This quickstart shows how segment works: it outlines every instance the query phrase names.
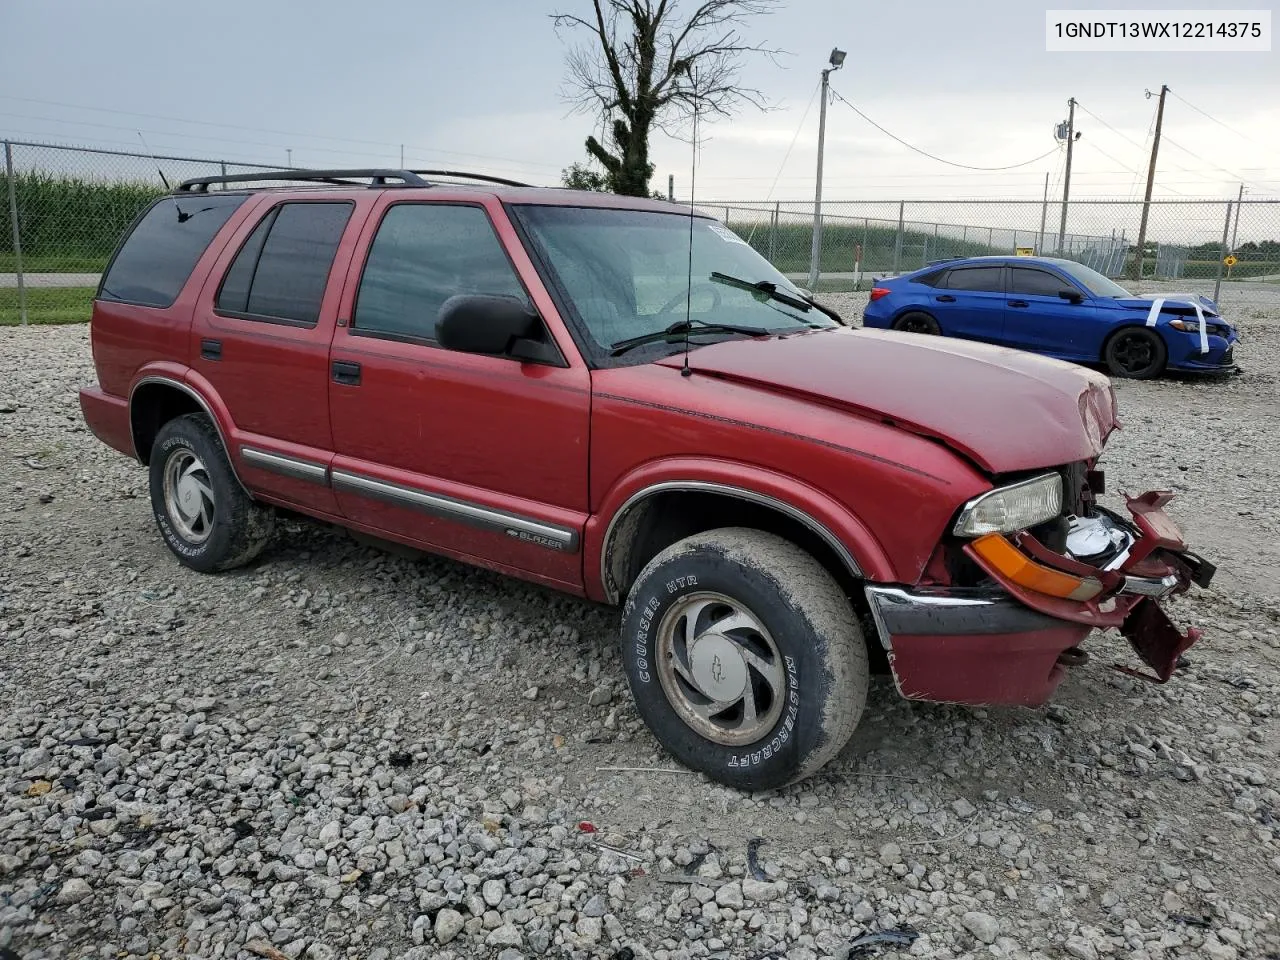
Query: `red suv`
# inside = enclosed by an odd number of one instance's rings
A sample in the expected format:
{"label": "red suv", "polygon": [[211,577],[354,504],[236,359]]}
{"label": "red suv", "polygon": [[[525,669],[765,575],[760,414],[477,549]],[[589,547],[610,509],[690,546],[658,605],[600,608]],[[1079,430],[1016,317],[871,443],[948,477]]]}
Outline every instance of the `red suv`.
{"label": "red suv", "polygon": [[656,736],[680,761],[732,786],[766,789],[815,772],[847,743],[863,710],[870,671],[888,671],[905,698],[978,704],[1041,704],[1084,654],[1079,645],[1093,628],[1119,627],[1162,682],[1198,635],[1177,631],[1157,602],[1211,577],[1213,566],[1188,551],[1156,492],[1128,500],[1130,517],[1101,508],[1102,473],[1094,466],[1116,422],[1115,397],[1105,377],[1062,362],[967,342],[848,328],[718,222],[662,202],[399,170],[279,172],[253,178],[273,186],[246,190],[244,176],[190,180],[141,215],[110,262],[95,300],[91,334],[99,385],[81,390],[83,415],[98,438],[149,467],[152,506],[162,537],[184,565],[206,572],[247,564],[266,544],[277,507],[623,607],[622,656],[639,711]]}

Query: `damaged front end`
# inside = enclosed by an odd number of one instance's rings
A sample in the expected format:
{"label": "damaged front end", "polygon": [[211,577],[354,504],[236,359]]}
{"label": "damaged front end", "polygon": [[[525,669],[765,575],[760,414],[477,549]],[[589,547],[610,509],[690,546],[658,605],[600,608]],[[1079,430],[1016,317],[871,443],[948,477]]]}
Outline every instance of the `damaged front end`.
{"label": "damaged front end", "polygon": [[[1117,627],[1155,675],[1124,668],[1125,672],[1161,683],[1169,681],[1181,655],[1201,637],[1198,630],[1179,631],[1159,605],[1159,601],[1186,591],[1193,583],[1206,588],[1214,575],[1215,566],[1189,550],[1178,528],[1162,509],[1174,496],[1169,491],[1153,491],[1126,500],[1130,520],[1097,506],[1093,517],[1070,516],[1065,555],[1049,549],[1027,530],[1007,537],[993,534],[965,545],[965,553],[992,578],[1027,606],[1054,618],[1085,624],[1094,628]],[[1081,584],[1064,598],[1035,588],[1046,579],[1029,575],[1022,567],[1036,568]]]}
{"label": "damaged front end", "polygon": [[911,589],[870,585],[865,592],[900,693],[909,698],[975,704],[1039,705],[1050,697],[1069,669],[1088,660],[1079,645],[1092,629],[1118,628],[1151,672],[1117,667],[1127,673],[1156,683],[1168,682],[1186,650],[1201,638],[1198,630],[1179,631],[1160,606],[1162,600],[1188,590],[1192,584],[1208,586],[1215,566],[1190,551],[1164,507],[1173,497],[1168,491],[1153,491],[1126,500],[1128,518],[1097,505],[1096,496],[1102,492],[1102,474],[1081,464],[1055,474],[1047,474],[998,488],[964,506],[953,531],[957,539],[939,552],[966,559],[935,567],[932,583]]}

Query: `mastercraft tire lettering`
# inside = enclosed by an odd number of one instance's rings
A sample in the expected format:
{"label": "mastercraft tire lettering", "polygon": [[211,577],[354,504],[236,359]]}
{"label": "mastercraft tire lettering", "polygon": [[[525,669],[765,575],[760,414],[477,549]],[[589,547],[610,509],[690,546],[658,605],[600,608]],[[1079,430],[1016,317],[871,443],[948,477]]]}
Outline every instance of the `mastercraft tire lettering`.
{"label": "mastercraft tire lettering", "polygon": [[206,415],[191,413],[171,420],[160,429],[150,459],[150,493],[153,512],[162,538],[181,563],[202,572],[222,571],[243,565],[257,556],[270,538],[275,523],[272,511],[254,502],[235,479],[219,436]]}
{"label": "mastercraft tire lettering", "polygon": [[839,752],[853,732],[865,703],[868,669],[865,647],[850,604],[830,574],[811,556],[787,540],[755,530],[731,528],[695,535],[670,546],[647,565],[633,586],[624,611],[623,661],[639,712],[662,745],[683,763],[725,784],[752,790],[774,787],[811,774]]}

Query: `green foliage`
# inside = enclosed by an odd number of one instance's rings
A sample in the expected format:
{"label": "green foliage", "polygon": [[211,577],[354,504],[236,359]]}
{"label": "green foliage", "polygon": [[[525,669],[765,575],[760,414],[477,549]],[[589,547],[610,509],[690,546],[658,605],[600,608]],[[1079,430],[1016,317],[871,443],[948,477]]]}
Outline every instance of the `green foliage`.
{"label": "green foliage", "polygon": [[[29,324],[65,324],[88,322],[90,316],[95,288],[89,287],[63,288],[29,287],[25,291],[28,320]],[[18,325],[21,321],[19,291],[13,287],[0,288],[0,326]]]}
{"label": "green foliage", "polygon": [[[865,225],[858,221],[842,223],[828,218],[823,225],[822,252],[822,271],[827,272],[850,272],[854,270],[856,246],[862,244],[862,269],[864,273],[887,272],[893,268],[897,231],[896,226]],[[808,273],[810,263],[812,231],[811,225],[799,223],[779,223],[775,230],[768,221],[737,222],[731,221],[725,223],[784,274]],[[992,247],[976,241],[936,236],[931,232],[908,229],[904,231],[897,262],[901,271],[916,270],[930,261],[953,257],[964,257],[1012,253],[1008,249]]]}
{"label": "green foliage", "polygon": [[610,192],[609,178],[605,173],[590,167],[585,164],[575,162],[563,170],[561,175],[562,183],[567,188],[597,192]]}
{"label": "green foliage", "polygon": [[[38,172],[19,172],[14,179],[25,271],[94,271],[102,269],[120,238],[141,210],[165,191],[159,186],[141,182],[111,182]],[[14,255],[11,229],[0,230],[0,266],[11,263]],[[0,173],[0,198],[8,195],[7,177]]]}

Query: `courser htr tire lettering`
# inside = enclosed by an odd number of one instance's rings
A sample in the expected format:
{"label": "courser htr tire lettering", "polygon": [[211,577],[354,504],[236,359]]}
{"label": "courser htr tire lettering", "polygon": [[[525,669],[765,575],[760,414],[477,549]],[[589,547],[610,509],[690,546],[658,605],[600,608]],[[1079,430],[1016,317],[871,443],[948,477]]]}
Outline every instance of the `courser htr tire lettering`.
{"label": "courser htr tire lettering", "polygon": [[189,414],[170,420],[158,432],[149,462],[149,482],[152,510],[163,540],[182,564],[201,572],[218,572],[241,566],[254,559],[268,542],[274,528],[274,512],[252,501],[234,477],[223,444],[206,414]]}
{"label": "courser htr tire lettering", "polygon": [[[637,577],[623,611],[623,663],[640,714],[662,745],[682,763],[730,786],[754,790],[772,788],[809,776],[831,760],[851,738],[865,705],[869,672],[865,645],[853,611],[840,586],[816,559],[793,543],[774,535],[746,528],[723,528],[685,538],[658,554]],[[698,713],[706,704],[731,701],[707,692],[732,688],[745,668],[751,706],[734,708],[713,722]],[[744,669],[732,654],[743,651]],[[705,642],[716,655],[698,651]]]}

